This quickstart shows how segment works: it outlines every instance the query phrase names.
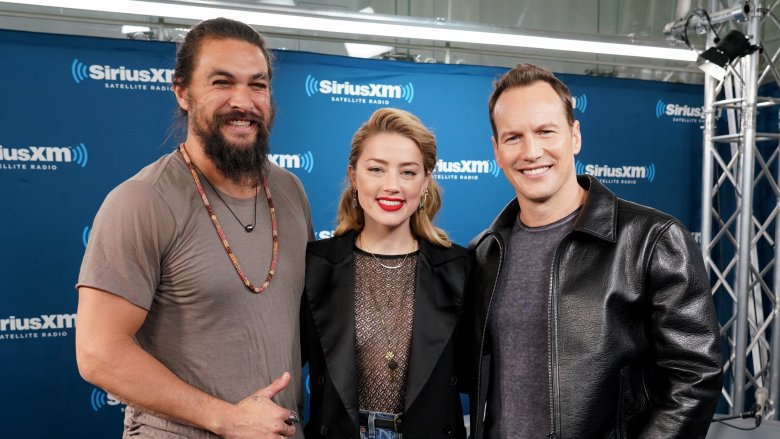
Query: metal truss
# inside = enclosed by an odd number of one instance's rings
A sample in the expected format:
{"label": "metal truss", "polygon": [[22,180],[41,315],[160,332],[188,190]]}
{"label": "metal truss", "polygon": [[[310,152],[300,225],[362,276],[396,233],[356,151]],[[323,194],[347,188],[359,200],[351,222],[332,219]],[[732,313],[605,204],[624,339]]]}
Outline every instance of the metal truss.
{"label": "metal truss", "polygon": [[[774,66],[780,55],[780,48],[772,55],[760,49],[727,65],[727,76],[719,82],[707,74],[705,81],[702,206],[702,251],[712,284],[712,294],[717,305],[721,326],[725,379],[722,394],[732,415],[745,412],[745,399],[760,388],[768,388],[770,405],[764,418],[776,419],[780,400],[780,247],[780,156],[780,133],[757,132],[757,122],[766,123],[766,116],[773,117],[772,128],[780,124],[778,109],[780,99],[759,95],[761,85],[766,80],[780,84],[780,76]],[[742,30],[753,45],[762,46],[762,33],[768,25],[780,28],[780,21],[774,12],[780,0],[772,0],[771,6],[764,6],[757,0],[736,3],[750,8],[743,24],[727,23],[734,29]],[[714,32],[711,28],[707,47],[713,46]],[[715,10],[720,2],[711,0],[710,4]],[[719,31],[722,37],[728,30],[723,26]]]}

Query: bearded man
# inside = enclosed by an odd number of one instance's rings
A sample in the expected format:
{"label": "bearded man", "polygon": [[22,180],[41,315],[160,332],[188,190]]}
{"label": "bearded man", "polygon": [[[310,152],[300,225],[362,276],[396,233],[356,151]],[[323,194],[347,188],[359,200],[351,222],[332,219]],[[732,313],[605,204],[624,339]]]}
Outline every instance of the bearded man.
{"label": "bearded man", "polygon": [[173,89],[188,128],[185,142],[114,189],[105,200],[96,217],[78,281],[79,298],[76,343],[77,362],[82,377],[126,402],[124,437],[155,438],[303,438],[293,425],[302,402],[298,314],[303,281],[306,242],[312,235],[309,205],[298,178],[268,161],[269,128],[273,119],[270,58],[263,39],[252,27],[229,19],[212,19],[194,26],[177,52]]}

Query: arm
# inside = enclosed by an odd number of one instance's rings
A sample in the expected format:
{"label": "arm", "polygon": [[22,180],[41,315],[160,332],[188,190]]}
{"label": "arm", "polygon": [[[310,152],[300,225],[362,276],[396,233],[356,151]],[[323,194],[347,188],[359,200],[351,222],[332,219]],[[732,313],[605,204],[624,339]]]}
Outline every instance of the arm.
{"label": "arm", "polygon": [[652,301],[649,338],[656,356],[656,373],[652,404],[653,412],[640,438],[704,438],[715,410],[722,386],[721,355],[718,324],[710,291],[708,278],[701,255],[689,233],[677,223],[673,223],[661,235],[652,250],[646,274],[646,281]]}
{"label": "arm", "polygon": [[290,374],[286,373],[268,386],[235,405],[213,397],[191,386],[180,379],[161,363],[142,349],[135,341],[134,336],[146,318],[147,311],[118,296],[99,290],[82,286],[79,290],[78,315],[76,327],[76,353],[79,370],[84,379],[110,392],[129,404],[140,407],[166,418],[176,419],[211,431],[226,438],[270,438],[279,439],[279,435],[294,435],[295,428],[287,425],[283,422],[290,414],[289,410],[275,405],[270,398],[286,387],[290,380]]}

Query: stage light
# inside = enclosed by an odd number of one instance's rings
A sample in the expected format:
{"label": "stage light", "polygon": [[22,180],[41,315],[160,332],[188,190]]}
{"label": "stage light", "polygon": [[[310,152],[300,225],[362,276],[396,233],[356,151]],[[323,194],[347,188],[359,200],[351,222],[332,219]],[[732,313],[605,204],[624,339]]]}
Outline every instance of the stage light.
{"label": "stage light", "polygon": [[701,70],[719,80],[724,80],[726,73],[726,67],[735,60],[750,54],[757,49],[757,46],[753,46],[745,35],[741,32],[737,30],[732,30],[721,40],[716,39],[716,45],[703,52],[700,56],[704,61],[699,67]]}
{"label": "stage light", "polygon": [[116,0],[0,0],[4,2],[49,7],[85,10],[95,12],[130,14],[191,20],[202,20],[219,16],[240,20],[248,24],[273,28],[374,37],[414,39],[469,44],[476,44],[598,54],[661,59],[677,61],[696,61],[696,52],[686,49],[658,46],[624,38],[603,37],[599,40],[536,34],[518,33],[516,29],[495,29],[468,23],[452,24],[435,20],[372,16],[372,14],[343,14],[326,11],[314,11],[280,7],[262,8],[245,4],[237,4],[202,2],[187,2],[165,3],[150,1]]}
{"label": "stage light", "polygon": [[154,38],[154,32],[148,26],[143,26],[123,25],[121,28],[121,32],[130,39],[150,40]]}

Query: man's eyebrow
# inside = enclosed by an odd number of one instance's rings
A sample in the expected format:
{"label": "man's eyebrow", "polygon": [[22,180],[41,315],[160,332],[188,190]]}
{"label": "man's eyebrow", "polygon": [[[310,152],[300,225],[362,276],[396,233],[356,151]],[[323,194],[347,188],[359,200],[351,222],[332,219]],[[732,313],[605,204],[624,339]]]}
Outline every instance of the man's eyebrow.
{"label": "man's eyebrow", "polygon": [[[217,76],[222,76],[234,79],[236,76],[230,72],[223,70],[215,70],[208,75],[208,79]],[[263,72],[259,72],[251,76],[251,80],[257,80],[259,79],[264,80],[268,80],[269,77],[267,73]]]}

